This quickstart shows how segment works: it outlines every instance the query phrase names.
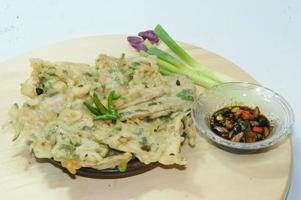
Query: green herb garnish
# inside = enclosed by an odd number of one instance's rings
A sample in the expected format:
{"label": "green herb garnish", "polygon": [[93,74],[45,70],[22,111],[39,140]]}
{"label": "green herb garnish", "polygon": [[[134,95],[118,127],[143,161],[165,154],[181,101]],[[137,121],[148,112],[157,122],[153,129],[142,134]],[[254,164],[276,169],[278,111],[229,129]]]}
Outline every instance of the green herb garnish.
{"label": "green herb garnish", "polygon": [[132,133],[136,135],[138,136],[141,136],[143,133],[143,129],[141,128],[137,130]]}
{"label": "green herb garnish", "polygon": [[141,139],[142,139],[140,143],[142,145],[147,145],[148,143],[148,141],[146,137],[142,137]]}
{"label": "green herb garnish", "polygon": [[121,172],[125,172],[127,169],[127,163],[122,163],[118,165],[118,170]]}
{"label": "green herb garnish", "polygon": [[93,75],[89,72],[85,72],[84,75],[89,77],[93,77]]}
{"label": "green herb garnish", "polygon": [[115,130],[117,131],[121,131],[122,129],[122,127],[116,127]]}
{"label": "green herb garnish", "polygon": [[178,97],[182,99],[182,100],[189,101],[194,101],[194,95],[192,90],[190,89],[184,89],[176,95]]}
{"label": "green herb garnish", "polygon": [[97,94],[95,93],[93,94],[92,99],[96,107],[95,107],[87,102],[82,103],[87,107],[87,108],[89,111],[95,115],[96,115],[95,120],[110,120],[115,121],[120,117],[118,112],[113,104],[113,100],[120,98],[120,95],[116,94],[116,92],[115,91],[111,91],[109,94],[108,99],[108,108],[105,107],[101,102]]}
{"label": "green herb garnish", "polygon": [[140,67],[140,63],[138,62],[133,62],[131,63],[133,68],[136,69],[139,65]]}
{"label": "green herb garnish", "polygon": [[124,116],[131,115],[133,113],[131,111],[127,111],[125,112],[119,113],[120,116]]}
{"label": "green herb garnish", "polygon": [[149,110],[145,109],[136,109],[135,112],[151,112]]}
{"label": "green herb garnish", "polygon": [[92,128],[86,125],[82,127],[81,130],[88,130],[88,131],[92,130]]}
{"label": "green herb garnish", "polygon": [[97,112],[98,110],[100,114],[103,114],[107,113],[107,109],[105,107],[101,102],[96,93],[94,93],[92,98],[95,105],[96,105],[97,109]]}
{"label": "green herb garnish", "polygon": [[157,104],[162,104],[162,102],[152,102],[148,104],[148,106],[159,105]]}

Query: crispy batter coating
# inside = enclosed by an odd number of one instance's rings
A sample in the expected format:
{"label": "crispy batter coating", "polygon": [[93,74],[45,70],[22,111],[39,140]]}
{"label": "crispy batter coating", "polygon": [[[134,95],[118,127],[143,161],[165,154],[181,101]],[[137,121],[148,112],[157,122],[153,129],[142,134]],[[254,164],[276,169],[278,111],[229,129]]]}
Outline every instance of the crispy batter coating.
{"label": "crispy batter coating", "polygon": [[[117,58],[101,55],[97,58],[95,66],[65,62],[51,62],[39,59],[32,59],[31,63],[33,70],[31,76],[21,86],[21,93],[30,98],[21,106],[14,105],[10,110],[11,121],[15,131],[14,140],[20,136],[25,137],[37,158],[51,158],[58,161],[73,174],[81,167],[91,167],[97,169],[114,168],[119,165],[128,162],[135,157],[145,164],[159,162],[165,165],[177,164],[185,165],[186,161],[181,152],[181,147],[186,137],[191,146],[195,145],[196,132],[191,120],[190,113],[191,104],[195,94],[195,87],[190,80],[182,76],[162,76],[152,58]],[[121,118],[114,123],[110,121],[94,120],[95,116],[83,105],[84,101],[92,102],[91,97],[96,92],[102,103],[107,106],[106,98],[112,89],[122,97],[113,102]]]}

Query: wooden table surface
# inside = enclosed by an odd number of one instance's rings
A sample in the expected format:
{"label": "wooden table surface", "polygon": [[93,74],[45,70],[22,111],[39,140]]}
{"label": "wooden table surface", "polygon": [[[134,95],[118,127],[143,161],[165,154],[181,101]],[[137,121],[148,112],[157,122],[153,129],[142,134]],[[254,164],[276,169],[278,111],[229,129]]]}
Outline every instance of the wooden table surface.
{"label": "wooden table surface", "polygon": [[[183,154],[187,157],[188,163],[186,169],[182,170],[173,168],[169,169],[157,168],[143,174],[127,178],[117,179],[95,179],[80,177],[72,178],[59,169],[48,163],[37,162],[29,152],[23,141],[11,142],[12,137],[9,131],[4,131],[0,135],[0,191],[1,199],[19,199],[24,198],[33,200],[38,199],[70,199],[74,200],[85,199],[112,199],[116,200],[139,199],[143,200],[152,199],[171,199],[175,200],[190,199],[227,199],[231,200],[240,199],[262,199],[267,200],[284,199],[287,193],[290,181],[292,157],[291,140],[287,139],[276,148],[264,153],[249,155],[239,155],[226,152],[208,143],[203,137],[198,136],[196,148],[183,147]],[[15,102],[21,103],[24,99],[19,92],[20,85],[29,75],[31,71],[28,60],[29,58],[36,57],[56,61],[67,61],[87,63],[93,65],[96,57],[100,52],[119,57],[124,52],[128,57],[136,54],[127,44],[125,36],[116,35],[114,36],[98,36],[71,40],[56,44],[47,46],[16,57],[0,64],[0,77],[2,81],[0,88],[0,123],[3,124],[7,119],[8,108]],[[190,53],[204,64],[210,67],[232,75],[241,80],[251,82],[256,82],[253,78],[232,63],[217,55],[200,48],[186,44],[182,44]]]}

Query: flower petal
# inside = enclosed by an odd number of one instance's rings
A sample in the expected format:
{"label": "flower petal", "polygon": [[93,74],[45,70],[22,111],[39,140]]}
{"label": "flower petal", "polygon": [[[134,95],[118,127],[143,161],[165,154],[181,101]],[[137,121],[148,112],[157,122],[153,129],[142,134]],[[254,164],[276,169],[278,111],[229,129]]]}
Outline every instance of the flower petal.
{"label": "flower petal", "polygon": [[148,50],[146,46],[145,46],[143,42],[145,41],[140,37],[136,36],[130,36],[128,37],[127,38],[127,39],[131,46],[137,50],[138,51],[146,51]]}
{"label": "flower petal", "polygon": [[157,43],[159,42],[159,38],[157,36],[154,32],[153,30],[146,30],[148,31],[140,32],[138,35],[144,39],[144,40],[147,39],[153,44]]}

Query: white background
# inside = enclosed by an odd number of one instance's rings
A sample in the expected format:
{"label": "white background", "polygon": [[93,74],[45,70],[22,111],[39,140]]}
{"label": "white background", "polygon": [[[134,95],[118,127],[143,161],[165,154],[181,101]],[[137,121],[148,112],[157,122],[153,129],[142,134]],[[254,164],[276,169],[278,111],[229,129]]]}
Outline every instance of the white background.
{"label": "white background", "polygon": [[157,0],[144,1],[140,0],[106,0],[87,0],[83,1],[69,0],[62,1],[58,0],[31,1],[13,0],[0,0],[0,62],[41,46],[72,38],[76,38],[84,36],[108,34],[135,34],[140,31],[153,28],[158,23],[162,24],[174,38],[200,46],[221,55],[237,64],[254,77],[262,84],[282,94],[291,104],[295,112],[296,120],[293,138],[294,150],[294,160],[292,184],[288,197],[289,200],[301,199],[301,164],[300,160],[301,152],[301,114],[301,38],[301,1],[295,0],[273,0],[225,1],[209,0],[205,1],[189,0],[173,0],[169,1]]}

